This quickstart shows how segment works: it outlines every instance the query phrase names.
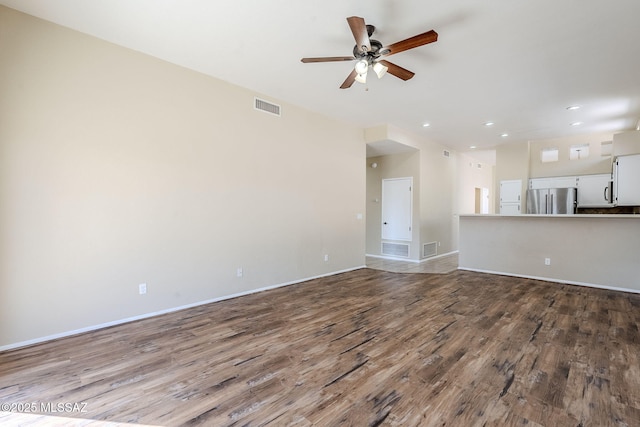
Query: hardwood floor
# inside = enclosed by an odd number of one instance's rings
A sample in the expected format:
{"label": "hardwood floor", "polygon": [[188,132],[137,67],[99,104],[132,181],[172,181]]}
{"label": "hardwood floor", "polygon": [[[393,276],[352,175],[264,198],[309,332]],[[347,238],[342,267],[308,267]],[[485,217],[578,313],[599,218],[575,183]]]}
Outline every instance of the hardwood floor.
{"label": "hardwood floor", "polygon": [[59,413],[55,415],[121,423],[129,422],[156,425],[230,425],[481,426],[640,426],[640,349],[638,328],[640,295],[462,271],[444,274],[394,273],[367,268],[37,345],[0,354],[0,403],[86,403],[86,412]]}

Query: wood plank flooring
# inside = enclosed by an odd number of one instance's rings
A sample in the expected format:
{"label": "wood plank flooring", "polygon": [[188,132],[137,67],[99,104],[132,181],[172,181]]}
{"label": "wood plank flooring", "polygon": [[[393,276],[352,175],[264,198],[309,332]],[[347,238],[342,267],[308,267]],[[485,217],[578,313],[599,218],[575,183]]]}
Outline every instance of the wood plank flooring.
{"label": "wood plank flooring", "polygon": [[37,345],[0,354],[0,403],[86,403],[86,412],[52,414],[111,422],[172,426],[219,425],[327,426],[342,425],[367,426],[640,426],[640,295],[457,270],[446,274],[399,273],[362,269]]}

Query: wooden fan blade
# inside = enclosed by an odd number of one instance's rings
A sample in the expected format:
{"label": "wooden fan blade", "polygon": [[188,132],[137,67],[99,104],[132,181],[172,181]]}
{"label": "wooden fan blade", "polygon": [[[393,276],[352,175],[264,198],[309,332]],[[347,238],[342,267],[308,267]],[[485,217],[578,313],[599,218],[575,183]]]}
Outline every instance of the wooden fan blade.
{"label": "wooden fan blade", "polygon": [[326,62],[345,61],[349,61],[354,60],[356,59],[352,56],[341,56],[339,57],[323,57],[307,58],[303,58],[302,57],[301,62],[305,63]]}
{"label": "wooden fan blade", "polygon": [[388,68],[387,72],[405,81],[410,79],[416,74],[404,68],[385,60],[377,61]]}
{"label": "wooden fan blade", "polygon": [[365,22],[363,18],[355,16],[346,18],[355,39],[359,51],[364,52],[368,52],[371,50],[371,46]]}
{"label": "wooden fan blade", "polygon": [[355,80],[357,73],[354,68],[350,74],[345,80],[340,87],[342,89],[350,88],[355,81]]}
{"label": "wooden fan blade", "polygon": [[429,31],[409,38],[384,47],[380,50],[383,52],[383,56],[387,56],[414,48],[437,41],[439,35],[433,30]]}

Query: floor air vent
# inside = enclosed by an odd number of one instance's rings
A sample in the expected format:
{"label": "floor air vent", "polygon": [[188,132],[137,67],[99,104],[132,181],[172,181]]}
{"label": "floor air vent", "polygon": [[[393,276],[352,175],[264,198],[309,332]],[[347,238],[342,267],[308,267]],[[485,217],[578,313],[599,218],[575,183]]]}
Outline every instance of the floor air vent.
{"label": "floor air vent", "polygon": [[385,255],[400,257],[409,257],[409,244],[393,243],[388,243],[382,242],[382,254]]}
{"label": "floor air vent", "polygon": [[254,108],[261,111],[278,116],[281,116],[281,108],[280,106],[258,98],[254,98]]}
{"label": "floor air vent", "polygon": [[423,244],[422,253],[422,258],[426,258],[431,257],[437,255],[437,242],[428,242],[430,243],[425,243]]}

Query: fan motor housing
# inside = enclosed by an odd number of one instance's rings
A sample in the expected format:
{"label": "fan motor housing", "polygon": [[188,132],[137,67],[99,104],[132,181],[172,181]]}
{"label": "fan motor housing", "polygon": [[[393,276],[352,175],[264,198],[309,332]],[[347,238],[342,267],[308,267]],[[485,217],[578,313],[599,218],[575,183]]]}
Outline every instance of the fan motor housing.
{"label": "fan motor housing", "polygon": [[364,58],[368,56],[374,59],[378,58],[381,54],[380,50],[381,50],[383,46],[382,43],[376,40],[370,39],[371,50],[367,51],[361,51],[358,45],[354,45],[353,52],[354,57],[359,58]]}

